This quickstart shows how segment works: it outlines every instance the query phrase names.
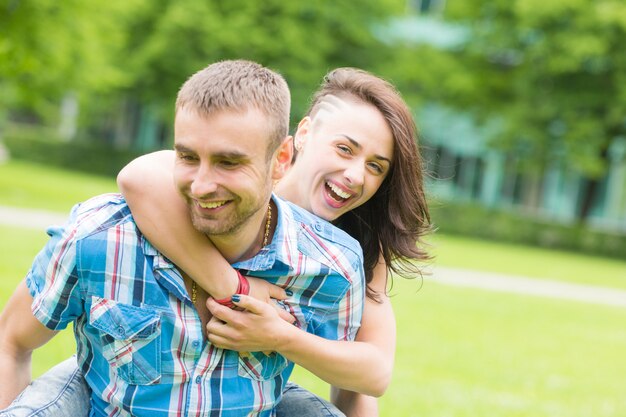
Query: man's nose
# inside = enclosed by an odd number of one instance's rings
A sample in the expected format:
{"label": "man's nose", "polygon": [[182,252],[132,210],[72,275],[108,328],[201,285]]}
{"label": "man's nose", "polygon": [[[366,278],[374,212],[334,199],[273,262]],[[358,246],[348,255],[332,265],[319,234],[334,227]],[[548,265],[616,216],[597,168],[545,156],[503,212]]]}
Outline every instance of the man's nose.
{"label": "man's nose", "polygon": [[207,166],[201,166],[196,173],[191,184],[190,191],[194,197],[201,197],[208,194],[213,193],[218,189],[217,180],[215,174],[211,168]]}

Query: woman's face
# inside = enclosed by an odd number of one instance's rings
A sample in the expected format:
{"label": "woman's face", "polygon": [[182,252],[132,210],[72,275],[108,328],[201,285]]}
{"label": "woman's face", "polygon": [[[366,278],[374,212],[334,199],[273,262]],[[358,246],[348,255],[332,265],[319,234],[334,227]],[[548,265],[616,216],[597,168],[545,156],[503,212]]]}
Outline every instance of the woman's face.
{"label": "woman's face", "polygon": [[393,160],[394,144],[392,133],[386,121],[376,107],[359,101],[331,96],[326,98],[312,118],[305,118],[300,124],[295,136],[296,149],[300,148],[298,156],[288,175],[295,175],[299,185],[298,200],[293,202],[322,218],[331,221],[366,202],[374,195],[388,174]]}

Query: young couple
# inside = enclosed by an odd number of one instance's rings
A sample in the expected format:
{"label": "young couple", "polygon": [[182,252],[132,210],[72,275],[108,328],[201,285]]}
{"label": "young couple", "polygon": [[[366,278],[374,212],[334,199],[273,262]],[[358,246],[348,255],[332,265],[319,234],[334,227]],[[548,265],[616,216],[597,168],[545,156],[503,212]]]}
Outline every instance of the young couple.
{"label": "young couple", "polygon": [[[286,382],[295,361],[332,385],[332,402],[347,416],[377,416],[377,401],[390,382],[395,346],[395,322],[386,292],[388,272],[420,274],[413,261],[428,259],[420,244],[431,227],[424,195],[415,124],[406,105],[391,84],[357,69],[337,69],[328,74],[292,139],[286,137],[289,101],[284,79],[270,71],[247,61],[223,61],[195,74],[180,90],[176,105],[175,152],[160,152],[139,158],[124,169],[118,178],[125,200],[117,196],[97,197],[75,208],[66,227],[50,231],[53,237],[0,317],[0,366],[16,377],[0,384],[0,408],[8,405],[28,383],[30,352],[70,322],[75,321],[79,370],[70,361],[41,379],[56,382],[45,387],[44,395],[59,392],[57,404],[39,405],[37,380],[2,415],[23,415],[24,410],[38,408],[39,415],[74,414],[74,409],[89,415],[252,415],[305,416],[342,415],[338,409],[304,390]],[[289,201],[334,224],[327,223],[284,201]]]}

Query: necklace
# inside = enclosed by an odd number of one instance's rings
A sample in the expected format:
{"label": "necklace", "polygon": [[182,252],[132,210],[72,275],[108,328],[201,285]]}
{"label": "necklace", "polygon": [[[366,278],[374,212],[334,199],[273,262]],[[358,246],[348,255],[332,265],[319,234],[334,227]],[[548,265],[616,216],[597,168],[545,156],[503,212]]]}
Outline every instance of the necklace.
{"label": "necklace", "polygon": [[268,204],[267,219],[265,226],[265,232],[263,242],[263,247],[267,246],[269,238],[270,228],[271,228],[272,214],[271,202]]}
{"label": "necklace", "polygon": [[[269,239],[269,235],[271,227],[272,215],[271,201],[268,205],[267,216],[262,247],[267,246]],[[193,304],[196,304],[197,298],[197,283],[192,279],[191,290],[191,300]]]}

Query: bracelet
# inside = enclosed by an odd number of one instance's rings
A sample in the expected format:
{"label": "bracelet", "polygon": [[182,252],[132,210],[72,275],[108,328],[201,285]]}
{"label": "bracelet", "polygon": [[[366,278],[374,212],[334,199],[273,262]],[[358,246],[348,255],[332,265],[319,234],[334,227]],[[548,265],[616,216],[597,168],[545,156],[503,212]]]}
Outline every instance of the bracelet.
{"label": "bracelet", "polygon": [[[250,285],[248,279],[237,270],[236,270],[238,277],[238,285],[235,294],[249,295],[250,291]],[[232,301],[231,297],[220,299],[214,299],[214,301],[222,305],[232,309],[236,308],[236,305]]]}

